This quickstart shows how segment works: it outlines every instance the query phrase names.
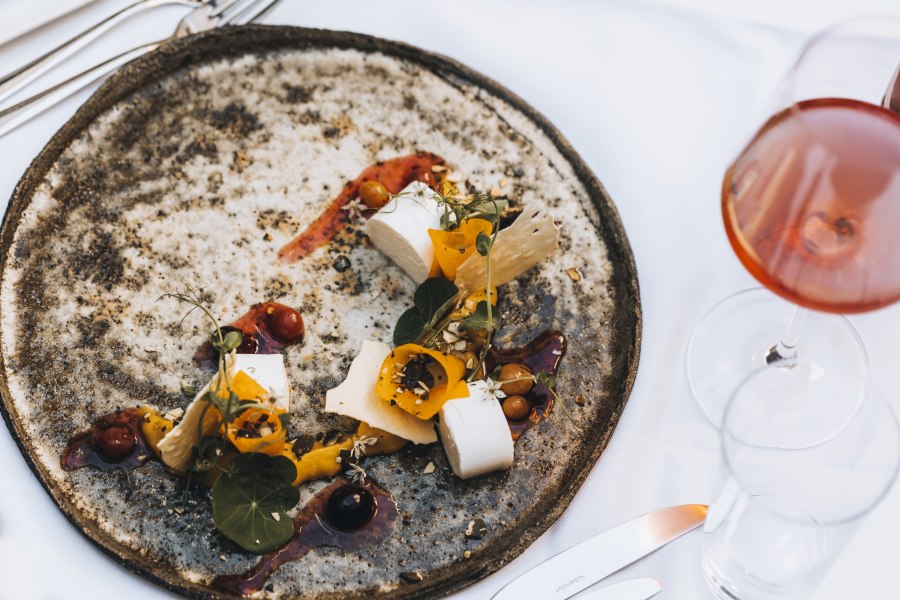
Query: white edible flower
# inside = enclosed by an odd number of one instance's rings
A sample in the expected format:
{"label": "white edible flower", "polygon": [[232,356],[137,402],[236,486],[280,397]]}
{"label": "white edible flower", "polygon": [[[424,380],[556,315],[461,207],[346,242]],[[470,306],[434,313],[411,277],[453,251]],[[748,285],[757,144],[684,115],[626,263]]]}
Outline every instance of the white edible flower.
{"label": "white edible flower", "polygon": [[364,484],[366,476],[365,470],[357,464],[353,463],[350,463],[350,469],[345,472],[345,475],[352,481],[360,485]]}
{"label": "white edible flower", "polygon": [[486,391],[486,397],[491,398],[496,400],[500,400],[506,398],[506,393],[500,389],[502,384],[496,382],[490,378],[485,379]]}
{"label": "white edible flower", "polygon": [[354,441],[351,451],[351,456],[358,461],[366,452],[366,446],[371,446],[377,443],[377,437],[369,437]]}
{"label": "white edible flower", "polygon": [[340,210],[347,211],[348,217],[351,221],[364,221],[364,212],[370,209],[358,198],[356,198],[340,208],[342,209]]}

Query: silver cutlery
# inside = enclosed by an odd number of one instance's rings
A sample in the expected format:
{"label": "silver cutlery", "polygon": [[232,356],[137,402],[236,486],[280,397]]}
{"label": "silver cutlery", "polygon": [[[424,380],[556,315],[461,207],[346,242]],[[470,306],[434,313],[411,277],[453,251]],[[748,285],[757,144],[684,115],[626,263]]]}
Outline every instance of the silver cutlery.
{"label": "silver cutlery", "polygon": [[253,22],[261,18],[281,0],[223,0],[217,5],[202,5],[192,11],[180,21],[174,33],[167,38],[131,49],[51,87],[14,105],[0,111],[0,136],[4,135],[52,107],[87,86],[109,75],[129,62],[173,40],[193,34],[228,25],[241,25]]}
{"label": "silver cutlery", "polygon": [[656,595],[662,590],[662,586],[659,581],[651,578],[644,578],[625,581],[610,585],[584,595],[578,600],[646,600]]}
{"label": "silver cutlery", "polygon": [[106,18],[79,34],[39,57],[6,75],[0,77],[0,102],[5,100],[97,38],[127,19],[141,12],[154,8],[167,5],[176,5],[189,6],[195,8],[211,3],[213,0],[138,0]]}
{"label": "silver cutlery", "polygon": [[494,596],[492,600],[564,600],[654,551],[703,523],[707,512],[707,505],[689,504],[657,510],[601,533],[554,556],[509,583]]}

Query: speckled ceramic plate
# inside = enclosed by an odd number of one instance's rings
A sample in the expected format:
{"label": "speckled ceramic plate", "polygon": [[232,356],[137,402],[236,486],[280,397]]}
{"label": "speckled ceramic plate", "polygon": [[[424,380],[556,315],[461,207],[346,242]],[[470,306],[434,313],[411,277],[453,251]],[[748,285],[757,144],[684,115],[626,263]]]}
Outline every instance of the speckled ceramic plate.
{"label": "speckled ceramic plate", "polygon": [[[295,397],[293,431],[316,432],[340,423],[323,414],[324,391],[339,382],[364,338],[389,341],[394,321],[410,302],[414,286],[352,227],[304,261],[290,266],[276,261],[277,250],[322,211],[342,185],[374,161],[422,150],[438,153],[466,177],[470,188],[491,189],[506,180],[508,196],[550,209],[562,230],[560,252],[503,289],[501,345],[517,345],[552,327],[564,332],[570,341],[557,386],[581,432],[558,410],[519,441],[510,471],[463,482],[451,476],[439,444],[367,461],[368,473],[395,494],[402,518],[387,541],[356,554],[323,548],[280,568],[271,578],[265,598],[401,598],[442,596],[498,569],[522,551],[561,514],[606,445],[628,397],[638,363],[640,310],[634,261],[615,208],[597,180],[558,132],[529,106],[497,84],[451,60],[400,44],[355,34],[281,27],[251,27],[218,31],[175,43],[134,63],[105,84],[43,150],[18,185],[2,227],[2,411],[25,456],[59,507],[85,535],[128,568],[187,597],[219,597],[207,585],[215,575],[242,572],[257,562],[214,530],[206,493],[194,492],[185,512],[174,511],[184,485],[153,461],[132,472],[62,471],[59,457],[69,438],[105,413],[142,403],[165,409],[184,405],[178,382],[202,383],[208,376],[192,363],[191,354],[208,332],[199,316],[177,327],[185,307],[155,299],[186,281],[202,287],[224,320],[238,316],[254,302],[269,299],[300,307],[308,324],[305,343],[285,353]],[[473,517],[483,517],[489,532],[482,540],[467,540],[463,531]],[[418,570],[425,575],[420,583],[404,583],[399,573]],[[324,484],[303,486],[301,504]],[[584,276],[576,282],[566,271],[573,267]],[[438,466],[434,474],[422,474],[429,461]]]}

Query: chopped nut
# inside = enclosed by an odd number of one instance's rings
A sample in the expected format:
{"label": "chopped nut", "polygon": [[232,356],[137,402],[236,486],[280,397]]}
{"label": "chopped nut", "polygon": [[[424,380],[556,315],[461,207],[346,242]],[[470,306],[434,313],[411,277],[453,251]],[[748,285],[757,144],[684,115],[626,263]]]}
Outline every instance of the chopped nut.
{"label": "chopped nut", "polygon": [[463,555],[464,558],[466,559],[470,559],[472,555],[472,552],[468,550],[466,550]]}
{"label": "chopped nut", "polygon": [[280,522],[281,517],[279,513],[277,512],[272,512],[271,515],[273,519],[277,522]]}
{"label": "chopped nut", "polygon": [[179,407],[179,408],[172,409],[165,413],[163,418],[174,421],[179,419],[183,417],[184,413],[184,409]]}
{"label": "chopped nut", "polygon": [[578,269],[573,267],[566,270],[566,272],[572,281],[578,282],[584,278]]}
{"label": "chopped nut", "polygon": [[157,353],[158,351],[154,347],[148,346],[143,350],[148,353]]}
{"label": "chopped nut", "polygon": [[432,165],[431,170],[432,172],[437,173],[446,172],[448,171],[448,167],[444,165]]}
{"label": "chopped nut", "polygon": [[579,406],[585,406],[587,402],[587,398],[586,397],[582,395],[578,395],[575,400],[575,403]]}
{"label": "chopped nut", "polygon": [[174,511],[178,514],[182,514],[186,511],[185,510],[183,507],[179,506],[175,507],[174,506]]}
{"label": "chopped nut", "polygon": [[435,470],[435,466],[433,462],[429,462],[425,467],[423,471],[423,474],[430,474],[434,472]]}
{"label": "chopped nut", "polygon": [[227,557],[224,555],[220,555],[219,558],[223,561],[227,561]]}

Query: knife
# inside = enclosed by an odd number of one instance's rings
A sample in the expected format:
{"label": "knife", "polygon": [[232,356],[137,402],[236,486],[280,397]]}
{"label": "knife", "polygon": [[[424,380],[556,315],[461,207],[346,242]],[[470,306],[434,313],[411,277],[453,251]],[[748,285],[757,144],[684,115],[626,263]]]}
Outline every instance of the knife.
{"label": "knife", "polygon": [[610,585],[581,596],[578,600],[646,600],[654,596],[661,591],[662,587],[659,581],[651,578],[643,578],[641,579],[630,580]]}
{"label": "knife", "polygon": [[494,596],[492,600],[564,600],[585,589],[600,580],[645,556],[700,525],[704,521],[708,506],[698,504],[688,504],[658,510],[632,520],[597,535],[552,557],[509,583]]}

